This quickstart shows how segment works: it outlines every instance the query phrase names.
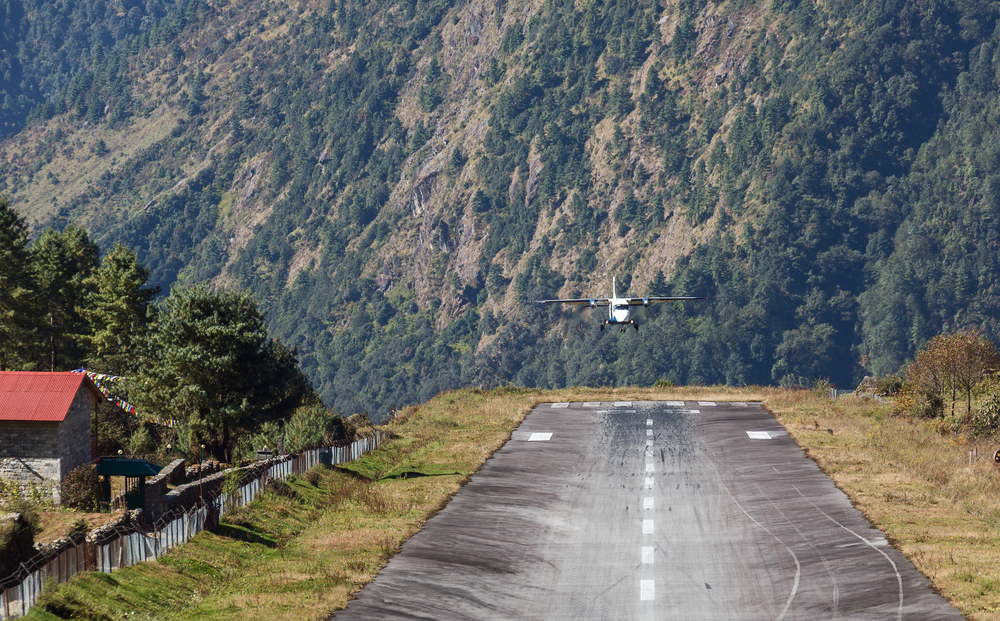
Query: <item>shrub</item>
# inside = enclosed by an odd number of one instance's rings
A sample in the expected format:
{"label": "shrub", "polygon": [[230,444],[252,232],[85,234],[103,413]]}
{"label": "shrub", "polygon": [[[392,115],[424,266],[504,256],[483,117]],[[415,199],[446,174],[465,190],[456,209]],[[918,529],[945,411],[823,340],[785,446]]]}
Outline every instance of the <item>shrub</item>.
{"label": "shrub", "polygon": [[20,564],[31,558],[35,554],[34,543],[34,537],[40,530],[40,519],[38,514],[28,502],[22,499],[11,501],[5,508],[15,514],[13,518],[0,522],[0,579],[6,578],[17,570]]}
{"label": "shrub", "polygon": [[985,399],[978,411],[973,414],[969,423],[969,430],[972,435],[978,437],[985,437],[995,435],[1000,429],[1000,394],[994,393]]}
{"label": "shrub", "polygon": [[653,388],[658,389],[664,389],[673,387],[674,385],[672,381],[663,378],[659,378],[653,385]]}
{"label": "shrub", "polygon": [[97,511],[102,494],[100,479],[95,466],[91,464],[86,464],[77,467],[66,476],[61,485],[61,500],[63,505],[69,508],[91,511]]}
{"label": "shrub", "polygon": [[285,482],[279,479],[272,479],[268,484],[266,489],[276,495],[287,498],[295,498],[296,494],[293,488]]}
{"label": "shrub", "polygon": [[304,474],[304,477],[307,482],[315,487],[318,487],[321,480],[321,476],[318,470],[314,469],[311,469]]}

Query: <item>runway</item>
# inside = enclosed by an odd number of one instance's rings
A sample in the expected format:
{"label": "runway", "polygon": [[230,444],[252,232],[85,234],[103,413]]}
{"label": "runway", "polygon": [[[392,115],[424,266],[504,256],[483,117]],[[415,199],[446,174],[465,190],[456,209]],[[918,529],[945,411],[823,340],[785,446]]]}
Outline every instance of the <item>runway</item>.
{"label": "runway", "polygon": [[758,403],[686,402],[607,402],[538,405],[512,436],[440,513],[429,521],[335,619],[408,619],[669,620],[962,619],[961,614],[930,589],[929,582],[866,520]]}

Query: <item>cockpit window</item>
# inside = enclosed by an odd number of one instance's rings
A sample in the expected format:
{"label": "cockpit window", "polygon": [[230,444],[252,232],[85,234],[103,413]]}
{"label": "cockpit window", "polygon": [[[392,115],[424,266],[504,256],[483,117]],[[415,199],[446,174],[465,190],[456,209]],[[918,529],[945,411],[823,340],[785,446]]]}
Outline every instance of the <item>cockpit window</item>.
{"label": "cockpit window", "polygon": [[620,304],[615,306],[616,311],[617,310],[626,310],[630,307],[629,306],[628,304]]}

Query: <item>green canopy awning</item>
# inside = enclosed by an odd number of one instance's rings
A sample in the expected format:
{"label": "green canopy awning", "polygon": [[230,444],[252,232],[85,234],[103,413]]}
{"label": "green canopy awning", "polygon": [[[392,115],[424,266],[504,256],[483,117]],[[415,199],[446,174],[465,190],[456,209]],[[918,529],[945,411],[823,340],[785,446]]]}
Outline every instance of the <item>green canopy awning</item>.
{"label": "green canopy awning", "polygon": [[97,473],[102,476],[115,476],[138,477],[154,476],[159,473],[161,467],[146,460],[142,459],[130,459],[104,458],[97,466]]}

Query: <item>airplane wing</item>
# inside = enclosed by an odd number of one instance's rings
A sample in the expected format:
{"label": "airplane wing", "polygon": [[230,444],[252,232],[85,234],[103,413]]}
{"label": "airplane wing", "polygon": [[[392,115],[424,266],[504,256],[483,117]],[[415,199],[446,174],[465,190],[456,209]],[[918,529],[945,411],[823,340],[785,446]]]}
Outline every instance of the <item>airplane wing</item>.
{"label": "airplane wing", "polygon": [[677,301],[690,301],[708,299],[705,297],[688,297],[666,296],[646,296],[648,297],[628,298],[628,304],[631,306],[648,306],[654,303],[661,303]]}
{"label": "airplane wing", "polygon": [[567,299],[537,300],[533,302],[537,304],[552,304],[557,303],[595,307],[600,306],[609,306],[609,298],[582,298],[580,299]]}

